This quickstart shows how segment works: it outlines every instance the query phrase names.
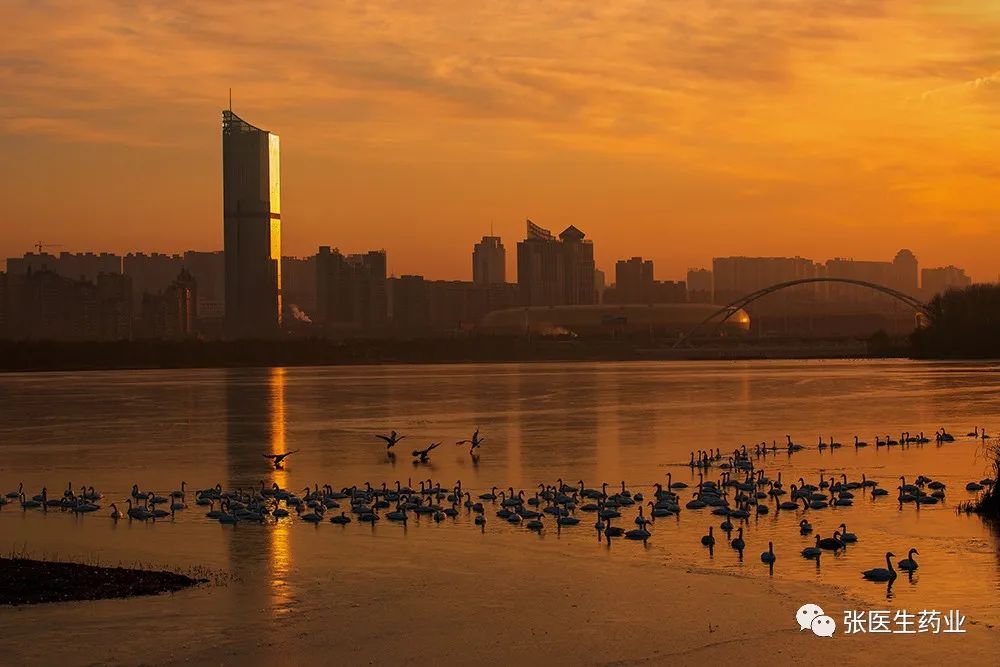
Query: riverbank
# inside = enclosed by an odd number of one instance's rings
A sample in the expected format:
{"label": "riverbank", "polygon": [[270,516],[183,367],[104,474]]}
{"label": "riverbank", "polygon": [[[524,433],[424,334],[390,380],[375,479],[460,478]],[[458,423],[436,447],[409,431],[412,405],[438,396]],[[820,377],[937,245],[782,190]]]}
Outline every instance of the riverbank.
{"label": "riverbank", "polygon": [[244,341],[140,341],[94,342],[0,341],[0,371],[12,372],[301,366],[326,366],[374,364],[543,362],[547,361],[736,360],[771,359],[847,359],[905,357],[905,349],[897,346],[873,345],[863,340],[731,339],[696,347],[672,348],[672,341],[643,340],[565,340],[488,337],[400,340],[334,341],[311,339]]}
{"label": "riverbank", "polygon": [[69,562],[54,562],[24,558],[0,557],[0,605],[28,605],[44,603],[145,596],[178,591],[207,581],[172,572],[118,567],[105,567]]}

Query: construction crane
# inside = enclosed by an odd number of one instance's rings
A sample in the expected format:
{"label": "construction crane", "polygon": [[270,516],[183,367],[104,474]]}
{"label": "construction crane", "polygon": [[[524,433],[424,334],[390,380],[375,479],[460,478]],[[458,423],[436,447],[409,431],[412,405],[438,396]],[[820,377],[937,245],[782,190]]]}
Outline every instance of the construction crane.
{"label": "construction crane", "polygon": [[37,251],[40,255],[44,249],[49,248],[54,248],[61,247],[61,244],[46,243],[39,241],[32,245]]}

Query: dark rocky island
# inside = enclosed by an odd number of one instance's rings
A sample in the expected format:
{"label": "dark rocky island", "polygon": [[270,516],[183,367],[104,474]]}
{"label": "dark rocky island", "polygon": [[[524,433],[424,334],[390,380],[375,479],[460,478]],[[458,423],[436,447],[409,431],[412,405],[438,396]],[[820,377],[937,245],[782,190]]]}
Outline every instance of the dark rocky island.
{"label": "dark rocky island", "polygon": [[0,605],[19,605],[43,603],[130,597],[178,591],[207,581],[172,572],[114,567],[105,567],[68,562],[53,562],[22,558],[4,558],[0,559]]}

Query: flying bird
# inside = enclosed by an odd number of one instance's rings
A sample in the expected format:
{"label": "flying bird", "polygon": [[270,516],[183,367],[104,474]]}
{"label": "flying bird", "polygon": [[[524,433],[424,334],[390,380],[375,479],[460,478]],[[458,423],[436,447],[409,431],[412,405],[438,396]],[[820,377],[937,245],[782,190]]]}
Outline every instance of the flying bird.
{"label": "flying bird", "polygon": [[413,450],[412,455],[416,461],[424,463],[429,462],[429,453],[442,443],[438,442],[436,443],[432,443],[426,448],[422,450]]}
{"label": "flying bird", "polygon": [[382,435],[376,435],[375,437],[382,440],[386,442],[386,446],[387,450],[391,449],[394,446],[400,441],[406,437],[405,435],[399,435],[394,429],[388,436]]}
{"label": "flying bird", "polygon": [[477,428],[470,439],[461,440],[456,442],[456,445],[470,444],[470,454],[474,454],[475,449],[479,448],[481,444],[485,439],[485,437],[479,437],[479,429]]}
{"label": "flying bird", "polygon": [[284,459],[300,450],[294,450],[280,454],[262,454],[266,458],[272,459],[273,464],[276,469],[280,468]]}

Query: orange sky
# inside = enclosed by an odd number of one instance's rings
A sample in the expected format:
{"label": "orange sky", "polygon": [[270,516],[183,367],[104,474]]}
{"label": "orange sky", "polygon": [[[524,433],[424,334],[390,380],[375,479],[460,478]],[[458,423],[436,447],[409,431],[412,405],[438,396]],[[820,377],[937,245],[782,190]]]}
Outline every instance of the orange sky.
{"label": "orange sky", "polygon": [[471,245],[493,225],[508,248],[509,280],[526,216],[555,231],[574,223],[594,240],[599,267],[613,272],[614,259],[639,254],[655,259],[657,278],[682,278],[688,266],[708,266],[713,255],[745,254],[888,259],[902,246],[914,250],[923,266],[956,263],[984,281],[1000,274],[1000,3],[983,1],[847,0],[460,1],[456,0],[223,3],[189,0],[154,3],[91,1],[6,3],[5,34],[0,53],[0,114],[3,214],[0,255],[20,255],[38,240],[62,243],[64,250],[163,251],[221,248],[221,112],[231,85],[237,114],[282,136],[284,254],[306,254],[327,243],[348,251],[385,247],[391,272],[468,279]]}

